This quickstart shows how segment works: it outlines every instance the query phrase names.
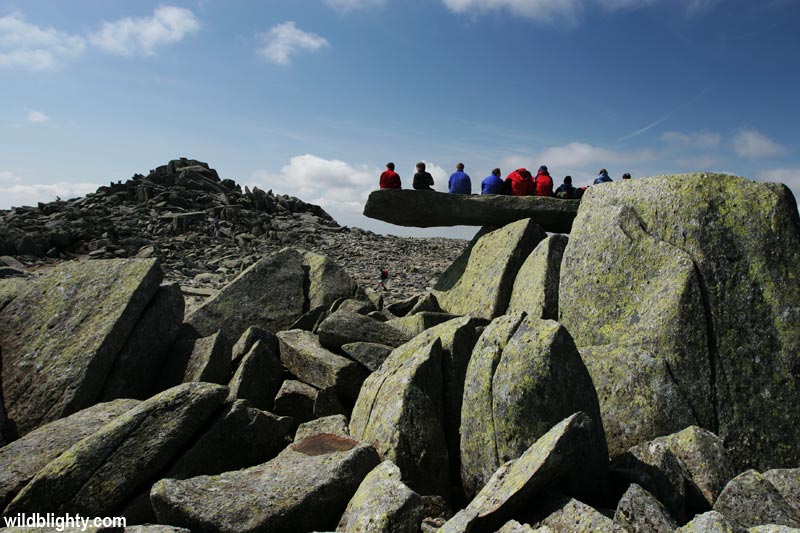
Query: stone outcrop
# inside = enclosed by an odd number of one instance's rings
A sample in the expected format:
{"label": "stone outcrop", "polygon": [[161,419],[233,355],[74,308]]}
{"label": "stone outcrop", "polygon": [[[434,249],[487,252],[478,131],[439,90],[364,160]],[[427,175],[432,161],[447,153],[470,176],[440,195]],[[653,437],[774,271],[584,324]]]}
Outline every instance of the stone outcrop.
{"label": "stone outcrop", "polygon": [[15,424],[17,434],[23,435],[43,424],[73,413],[96,403],[111,369],[134,329],[137,322],[158,290],[162,275],[160,268],[154,260],[113,260],[105,262],[71,262],[62,264],[47,275],[32,281],[29,288],[5,307],[0,315],[0,344],[2,348],[2,392],[9,419]]}
{"label": "stone outcrop", "polygon": [[547,236],[542,228],[529,218],[492,230],[483,230],[472,241],[469,248],[448,268],[435,285],[435,295],[442,310],[448,313],[478,317],[490,320],[505,313],[510,299],[515,277],[530,253]]}
{"label": "stone outcrop", "polygon": [[138,401],[130,399],[121,399],[95,405],[69,416],[44,425],[6,446],[0,449],[0,510],[4,509],[21,489],[44,467],[78,442],[137,405]]}
{"label": "stone outcrop", "polygon": [[549,236],[538,244],[525,261],[516,276],[507,312],[509,314],[524,312],[531,316],[544,319],[558,320],[558,299],[561,263],[568,238],[564,235],[556,234]]}
{"label": "stone outcrop", "polygon": [[424,510],[422,498],[402,483],[399,468],[389,461],[384,461],[366,476],[351,499],[337,527],[337,531],[349,533],[418,533],[423,518]]}
{"label": "stone outcrop", "polygon": [[519,314],[500,317],[487,327],[475,347],[467,369],[461,418],[461,470],[464,486],[468,495],[475,494],[501,464],[518,457],[535,441],[550,430],[552,426],[576,411],[585,411],[591,418],[594,433],[592,439],[598,463],[607,462],[607,455],[597,397],[587,371],[567,331],[557,323]]}
{"label": "stone outcrop", "polygon": [[113,516],[126,499],[132,496],[166,466],[182,446],[186,444],[220,406],[227,396],[227,388],[217,385],[198,383],[189,383],[165,391],[141,403],[77,443],[42,468],[5,509],[4,516],[22,513],[78,513],[85,516]]}
{"label": "stone outcrop", "polygon": [[[564,257],[560,287],[560,320],[571,332],[579,348],[602,345],[610,347],[591,357],[582,351],[600,397],[607,434],[614,450],[694,424],[708,429],[727,442],[738,470],[749,464],[759,468],[794,467],[800,462],[800,448],[791,444],[800,438],[800,429],[793,416],[800,377],[796,372],[800,342],[797,314],[800,307],[800,288],[795,281],[800,262],[800,226],[796,204],[790,190],[783,185],[758,183],[727,175],[692,174],[652,178],[591,188],[583,200]],[[625,419],[631,430],[625,430],[618,422]],[[666,420],[656,413],[670,413]]]}
{"label": "stone outcrop", "polygon": [[380,461],[372,447],[354,440],[333,435],[321,434],[290,446],[274,459],[261,465],[215,476],[202,476],[184,480],[162,480],[152,488],[151,497],[159,521],[188,528],[193,531],[286,532],[323,530],[332,530],[362,480]]}
{"label": "stone outcrop", "polygon": [[502,226],[519,220],[531,218],[547,232],[564,233],[569,232],[579,207],[579,200],[565,200],[547,197],[494,195],[459,195],[430,191],[381,189],[371,192],[364,208],[364,216],[402,226],[419,227],[452,226]]}

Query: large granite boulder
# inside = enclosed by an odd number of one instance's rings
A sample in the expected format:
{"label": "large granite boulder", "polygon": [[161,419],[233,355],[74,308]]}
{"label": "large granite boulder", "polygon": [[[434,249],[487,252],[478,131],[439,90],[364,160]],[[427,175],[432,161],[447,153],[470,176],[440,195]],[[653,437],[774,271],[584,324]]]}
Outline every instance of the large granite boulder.
{"label": "large granite boulder", "polygon": [[364,477],[380,462],[374,448],[349,438],[326,434],[321,434],[289,446],[274,459],[258,466],[213,476],[201,476],[183,480],[166,479],[156,483],[151,492],[151,499],[160,522],[186,527],[194,531],[253,532],[257,531],[284,532],[332,530]]}
{"label": "large granite boulder", "polygon": [[327,308],[337,299],[351,297],[356,289],[355,283],[339,266],[323,256],[309,252],[304,253],[293,249],[285,249],[271,256],[263,258],[242,273],[215,296],[191,314],[186,320],[203,336],[211,335],[220,328],[228,339],[238,339],[247,328],[254,325],[274,333],[287,328],[303,315],[312,309],[320,307]]}
{"label": "large granite boulder", "polygon": [[588,373],[571,338],[565,329],[556,322],[518,314],[501,316],[486,328],[474,350],[467,370],[461,419],[461,433],[462,478],[467,495],[474,495],[501,464],[518,457],[555,424],[577,411],[583,411],[592,418],[593,441],[598,463],[607,462],[608,458],[597,396]]}
{"label": "large granite boulder", "polygon": [[490,320],[505,313],[510,299],[515,277],[518,271],[530,253],[546,236],[544,230],[531,219],[525,219],[493,230],[485,229],[478,233],[472,241],[468,249],[444,272],[434,287],[434,293],[442,310],[448,313],[459,315],[469,315]]}
{"label": "large granite boulder", "polygon": [[384,461],[366,476],[351,499],[337,527],[337,531],[349,533],[418,533],[423,518],[424,510],[422,498],[402,483],[399,468],[390,461]]}
{"label": "large granite boulder", "polygon": [[775,487],[789,505],[795,510],[796,516],[800,517],[800,468],[795,468],[791,469],[775,469],[763,473],[763,477]]}
{"label": "large granite boulder", "polygon": [[138,320],[158,291],[162,276],[161,269],[154,260],[112,260],[62,263],[47,275],[29,282],[29,288],[6,306],[0,314],[0,345],[2,349],[2,389],[6,411],[20,436],[43,424],[73,413],[96,403],[114,363],[134,329]]}
{"label": "large granite boulder", "polygon": [[[404,482],[412,489],[423,495],[446,495],[448,490],[448,455],[442,419],[443,409],[442,342],[437,339],[424,347],[410,346],[408,351],[404,350],[405,345],[395,351],[379,370],[371,374],[364,383],[353,410],[350,425],[351,434],[358,439],[372,444],[382,460],[390,460],[400,468]],[[393,358],[403,362],[393,364]]]}
{"label": "large granite boulder", "polygon": [[322,321],[317,329],[320,343],[327,348],[338,351],[343,345],[355,342],[373,342],[396,347],[408,341],[412,337],[388,324],[351,311],[341,310],[335,312]]}
{"label": "large granite boulder", "polygon": [[544,491],[579,478],[587,471],[593,471],[603,467],[596,462],[593,436],[592,421],[586,414],[578,412],[557,424],[533,444],[521,456],[502,465],[494,474],[466,508],[459,512],[443,526],[439,533],[470,532],[474,533],[493,532],[510,519],[517,519],[518,513],[530,511],[530,506]]}
{"label": "large granite boulder", "polygon": [[302,381],[321,389],[328,387],[334,387],[342,399],[353,403],[357,397],[362,384],[368,374],[367,370],[359,363],[336,354],[323,347],[319,342],[317,336],[312,333],[301,330],[290,330],[277,333],[280,345],[280,357],[285,367]]}
{"label": "large granite boulder", "polygon": [[104,402],[118,398],[127,398],[146,399],[156,392],[154,388],[170,348],[177,337],[184,315],[184,299],[178,284],[169,284],[161,287],[138,321],[128,340],[116,359],[107,379],[101,397]]}
{"label": "large granite boulder", "polygon": [[[563,260],[560,287],[560,319],[576,340],[597,388],[612,452],[693,424],[719,435],[729,446],[737,470],[748,464],[764,470],[770,467],[792,467],[800,463],[800,428],[794,415],[800,383],[800,286],[795,281],[800,262],[800,222],[794,197],[784,185],[758,183],[727,175],[690,174],[652,178],[591,188],[583,199]],[[599,352],[582,348],[605,345]]]}
{"label": "large granite boulder", "polygon": [[[573,498],[563,498],[559,507],[541,521],[540,525],[546,527],[551,531],[557,532],[578,531],[576,532],[633,533],[633,529],[628,530],[612,520],[593,507]],[[655,533],[654,530],[647,533]]]}
{"label": "large granite boulder", "polygon": [[226,387],[203,383],[188,383],[165,391],[141,403],[80,441],[42,468],[5,509],[4,516],[33,512],[63,514],[68,512],[89,516],[113,516],[123,503],[166,467],[182,446],[189,442],[222,404],[228,392]]}
{"label": "large granite boulder", "polygon": [[618,504],[614,517],[614,521],[621,525],[630,533],[673,533],[679,526],[666,509],[654,496],[638,485],[633,482],[623,495]]}
{"label": "large granite boulder", "polygon": [[501,226],[523,219],[533,219],[548,232],[569,233],[579,205],[579,200],[567,200],[537,196],[481,195],[458,195],[429,191],[382,189],[371,192],[364,208],[364,216],[398,225],[415,227],[454,226],[464,225],[473,226]]}
{"label": "large granite boulder", "polygon": [[21,489],[45,466],[79,441],[93,433],[119,416],[136,406],[140,402],[130,399],[121,399],[92,406],[67,417],[54,421],[32,431],[19,439],[0,449],[0,509],[4,509]]}
{"label": "large granite boulder", "polygon": [[561,263],[568,239],[567,235],[555,234],[549,236],[538,244],[525,261],[516,276],[509,305],[506,314],[525,312],[529,315],[537,318],[558,320],[558,299]]}

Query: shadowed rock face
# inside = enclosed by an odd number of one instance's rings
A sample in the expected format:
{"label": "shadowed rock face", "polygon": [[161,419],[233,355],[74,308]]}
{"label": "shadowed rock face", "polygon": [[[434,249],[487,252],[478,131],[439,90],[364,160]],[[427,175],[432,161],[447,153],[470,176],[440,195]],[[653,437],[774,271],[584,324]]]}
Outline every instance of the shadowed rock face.
{"label": "shadowed rock face", "polygon": [[374,191],[370,194],[364,209],[364,216],[402,226],[415,227],[456,226],[460,225],[473,226],[502,226],[522,219],[531,218],[547,232],[562,233],[569,233],[580,204],[579,200],[566,200],[547,197],[528,196],[524,197],[500,195],[460,195],[428,191],[383,189]]}

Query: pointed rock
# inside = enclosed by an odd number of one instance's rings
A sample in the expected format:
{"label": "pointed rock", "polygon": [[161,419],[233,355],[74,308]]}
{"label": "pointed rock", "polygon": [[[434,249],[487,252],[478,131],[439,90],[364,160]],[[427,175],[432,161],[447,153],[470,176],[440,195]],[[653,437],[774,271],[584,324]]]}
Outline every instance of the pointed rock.
{"label": "pointed rock", "polygon": [[768,481],[775,487],[785,500],[794,510],[797,517],[800,518],[800,468],[792,469],[777,469],[768,471],[763,473],[764,478]]}
{"label": "pointed rock", "polygon": [[230,344],[222,332],[219,331],[210,336],[195,339],[191,338],[182,338],[177,341],[161,373],[161,389],[181,383],[200,382],[227,384],[230,378],[231,354]]}
{"label": "pointed rock", "polygon": [[710,511],[696,516],[689,522],[682,527],[677,529],[674,533],[747,533],[744,529],[731,522],[721,514],[715,511]]}
{"label": "pointed rock", "polygon": [[229,384],[230,395],[229,400],[237,399],[248,400],[255,408],[263,410],[271,410],[274,405],[274,401],[283,379],[283,369],[277,356],[269,349],[264,341],[258,340],[242,359]]}
{"label": "pointed rock", "polygon": [[779,491],[759,473],[754,470],[749,470],[733,478],[726,486],[715,503],[714,509],[730,520],[745,528],[768,524],[773,524],[800,528],[800,517],[796,516],[795,510],[784,500]]}
{"label": "pointed rock", "polygon": [[241,335],[232,348],[232,368],[237,370],[242,358],[252,349],[254,344],[259,341],[275,355],[279,351],[277,338],[273,333],[266,331],[256,326],[250,326]]}
{"label": "pointed rock", "polygon": [[538,244],[525,261],[516,276],[510,302],[506,314],[524,312],[533,317],[554,320],[558,320],[558,296],[561,264],[564,251],[569,238],[565,235],[556,234],[549,236]]}
{"label": "pointed rock", "polygon": [[619,502],[613,519],[630,533],[673,533],[678,525],[663,505],[651,494],[638,485],[634,483],[626,491]]}

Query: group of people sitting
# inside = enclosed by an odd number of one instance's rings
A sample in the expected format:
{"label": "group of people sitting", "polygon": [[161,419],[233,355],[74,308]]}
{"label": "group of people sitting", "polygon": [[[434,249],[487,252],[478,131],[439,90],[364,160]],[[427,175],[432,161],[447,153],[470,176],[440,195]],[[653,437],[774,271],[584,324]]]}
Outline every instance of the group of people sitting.
{"label": "group of people sitting", "polygon": [[[562,184],[554,190],[554,184],[546,166],[541,165],[535,177],[525,168],[516,169],[503,180],[500,168],[496,168],[481,183],[481,195],[494,194],[520,196],[544,196],[568,199],[577,199],[582,197],[587,187],[573,187],[571,175],[565,176]],[[454,194],[472,194],[472,188],[470,176],[464,172],[464,163],[457,163],[455,172],[450,176],[448,184],[448,192]],[[417,163],[412,185],[415,190],[433,190],[434,181],[430,173],[426,171],[426,166],[424,162]],[[386,166],[386,170],[380,175],[380,189],[401,189],[400,175],[395,171],[395,164],[390,162]],[[592,184],[596,185],[613,181],[609,176],[606,169],[601,169]],[[626,180],[631,178],[630,173],[624,173],[621,179]]]}

